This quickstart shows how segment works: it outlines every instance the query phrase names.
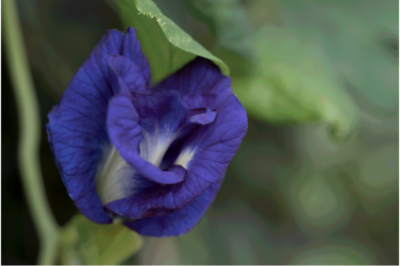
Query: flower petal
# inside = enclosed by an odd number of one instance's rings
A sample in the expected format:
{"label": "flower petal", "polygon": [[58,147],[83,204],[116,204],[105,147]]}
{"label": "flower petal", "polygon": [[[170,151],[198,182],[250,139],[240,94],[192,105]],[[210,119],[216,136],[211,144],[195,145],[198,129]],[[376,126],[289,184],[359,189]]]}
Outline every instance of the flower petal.
{"label": "flower petal", "polygon": [[247,119],[245,110],[234,94],[231,94],[217,109],[218,114],[213,122],[207,125],[201,126],[185,143],[181,152],[174,163],[181,166],[187,170],[185,178],[182,182],[172,185],[167,185],[161,186],[157,185],[149,186],[130,197],[111,202],[105,205],[105,208],[120,215],[136,219],[149,218],[147,217],[164,215],[175,210],[183,208],[205,191],[211,185],[220,181],[229,163],[238,149],[247,129]]}
{"label": "flower petal", "polygon": [[141,46],[136,36],[136,31],[133,27],[129,27],[126,34],[125,35],[123,45],[122,54],[123,56],[128,58],[137,65],[143,74],[149,88],[151,87],[151,76],[150,67],[147,59],[143,53],[141,49]]}
{"label": "flower petal", "polygon": [[110,30],[93,50],[89,57],[75,75],[66,89],[59,104],[52,109],[48,116],[49,120],[47,127],[48,137],[56,163],[69,195],[79,210],[88,218],[99,223],[111,223],[111,219],[105,211],[96,191],[94,178],[102,158],[103,146],[109,143],[105,125],[108,100],[112,97],[113,93],[109,83],[109,76],[108,67],[105,59],[108,54],[117,54],[121,51],[123,35],[120,31]]}
{"label": "flower petal", "polygon": [[[121,90],[121,87],[127,87],[128,91],[123,93],[129,93],[129,95],[135,92],[140,93],[150,93],[151,89],[148,85],[146,80],[142,72],[137,65],[127,58],[119,55],[109,55],[106,59],[107,63],[109,67],[110,75],[110,82],[114,92],[114,94],[119,94]],[[124,84],[120,84],[122,80]]]}
{"label": "flower petal", "polygon": [[216,100],[217,96],[214,94],[193,94],[191,95],[184,95],[182,98],[183,100],[190,108],[191,109],[206,108],[213,105]]}
{"label": "flower petal", "polygon": [[192,229],[200,220],[215,198],[220,186],[221,182],[217,182],[212,185],[199,196],[195,198],[192,202],[183,208],[175,211],[170,214],[162,216],[157,216],[133,221],[125,223],[125,225],[142,235],[146,236],[161,237],[166,237],[183,235]]}
{"label": "flower petal", "polygon": [[[139,144],[141,151],[145,149],[142,145],[147,146],[146,156],[158,155],[158,151],[163,148],[163,138],[165,131],[162,131],[163,127],[163,120],[159,121],[158,126],[159,131],[155,131],[159,135],[153,139],[153,132],[145,133],[149,128],[146,122],[148,118],[140,118],[141,125],[139,125],[139,115],[130,99],[124,95],[115,96],[110,102],[107,119],[107,126],[109,135],[111,140],[123,159],[127,162],[139,173],[153,181],[162,184],[172,184],[183,181],[183,177],[172,172],[163,171],[150,162],[142,158],[144,156],[139,153]],[[165,107],[172,103],[167,99],[166,105],[163,110],[166,111]],[[147,139],[142,144],[142,133]],[[163,105],[157,105],[155,106],[147,106],[150,108],[157,108]],[[139,106],[139,110],[145,107]],[[153,140],[157,143],[148,142]],[[146,97],[144,94],[139,97]],[[161,144],[161,148],[156,143]],[[171,104],[171,108],[175,107]]]}
{"label": "flower petal", "polygon": [[[231,85],[231,79],[223,75],[218,67],[209,60],[201,57],[197,57],[192,61],[181,69],[157,85],[154,89],[154,91],[170,90],[175,90],[179,92],[183,99],[190,109],[194,109],[204,107],[208,107],[215,110],[227,97],[232,92]],[[193,95],[206,95],[204,100],[209,100],[211,105],[203,106],[198,105],[198,99],[193,99]],[[215,99],[211,101],[213,96]]]}
{"label": "flower petal", "polygon": [[216,117],[217,113],[216,111],[211,111],[208,107],[204,112],[197,114],[192,115],[189,119],[189,123],[194,123],[202,125],[205,125],[210,123],[214,121]]}

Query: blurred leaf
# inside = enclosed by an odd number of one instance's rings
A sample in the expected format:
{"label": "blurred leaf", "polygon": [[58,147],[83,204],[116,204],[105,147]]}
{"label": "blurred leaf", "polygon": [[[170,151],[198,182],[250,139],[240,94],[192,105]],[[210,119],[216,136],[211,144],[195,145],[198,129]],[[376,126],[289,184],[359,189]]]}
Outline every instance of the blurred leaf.
{"label": "blurred leaf", "polygon": [[97,224],[89,220],[81,214],[76,214],[63,229],[60,246],[60,259],[62,264],[87,264],[114,265],[122,262],[135,254],[139,250],[142,245],[142,241],[139,235],[121,224],[103,225]]}
{"label": "blurred leaf", "polygon": [[357,150],[357,144],[359,128],[354,129],[351,135],[344,140],[340,141],[333,139],[326,133],[329,132],[329,125],[321,123],[313,123],[311,124],[295,126],[292,129],[297,141],[293,144],[298,152],[297,155],[299,159],[302,158],[302,165],[304,166],[306,162],[311,165],[314,172],[318,172],[320,170],[327,170],[333,167],[346,163],[354,157]]}
{"label": "blurred leaf", "polygon": [[120,10],[121,15],[121,19],[125,28],[129,26],[133,26],[137,28],[137,33],[143,52],[147,57],[151,66],[151,71],[154,84],[177,70],[196,56],[200,56],[211,60],[220,67],[222,72],[226,75],[229,75],[229,69],[226,64],[212,54],[204,48],[190,36],[182,30],[171,20],[162,14],[162,13],[155,3],[150,0],[117,0],[117,4]]}
{"label": "blurred leaf", "polygon": [[245,107],[250,114],[265,121],[281,123],[296,122],[302,122],[312,120],[322,120],[332,123],[335,135],[340,136],[346,135],[352,128],[357,120],[357,112],[356,108],[347,94],[339,84],[321,48],[315,43],[298,39],[290,31],[272,27],[263,27],[249,40],[257,56],[255,69],[251,76],[234,80],[234,90]]}

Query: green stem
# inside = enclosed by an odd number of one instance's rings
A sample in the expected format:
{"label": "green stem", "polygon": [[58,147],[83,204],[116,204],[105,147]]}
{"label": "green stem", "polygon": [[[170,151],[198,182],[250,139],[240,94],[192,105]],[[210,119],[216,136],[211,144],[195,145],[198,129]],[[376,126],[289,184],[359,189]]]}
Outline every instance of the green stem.
{"label": "green stem", "polygon": [[12,82],[16,99],[19,117],[20,135],[18,150],[18,158],[21,174],[24,189],[31,215],[38,233],[41,247],[38,259],[38,264],[54,264],[57,255],[59,228],[52,214],[47,201],[40,168],[38,146],[40,142],[40,122],[38,104],[26,55],[26,53],[15,0],[2,0],[2,15],[4,34],[5,53],[8,63]]}

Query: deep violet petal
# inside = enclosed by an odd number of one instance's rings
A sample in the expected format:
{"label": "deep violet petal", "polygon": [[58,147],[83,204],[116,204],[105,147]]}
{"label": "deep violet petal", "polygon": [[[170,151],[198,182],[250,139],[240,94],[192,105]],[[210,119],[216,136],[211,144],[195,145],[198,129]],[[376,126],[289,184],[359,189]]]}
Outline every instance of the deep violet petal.
{"label": "deep violet petal", "polygon": [[200,220],[215,198],[220,186],[221,182],[215,182],[199,196],[195,198],[192,202],[183,208],[175,211],[167,215],[147,218],[125,223],[125,225],[142,235],[146,236],[161,237],[167,237],[183,235],[192,229]]}
{"label": "deep violet petal", "polygon": [[105,124],[108,100],[113,96],[109,81],[108,67],[105,59],[107,55],[120,53],[123,39],[123,33],[111,29],[101,40],[68,85],[59,104],[52,109],[48,116],[49,120],[47,127],[48,137],[55,160],[69,195],[79,210],[90,219],[98,223],[111,223],[110,217],[104,210],[95,187],[95,175],[102,156],[102,148],[109,142],[106,130]]}
{"label": "deep violet petal", "polygon": [[[129,95],[133,93],[149,93],[152,91],[148,86],[144,76],[141,70],[137,65],[127,58],[119,55],[109,55],[106,59],[107,63],[109,67],[110,77],[110,82],[114,92],[114,94],[124,93]],[[121,91],[121,87],[125,87],[129,90],[125,92]]]}
{"label": "deep violet petal", "polygon": [[189,123],[197,123],[195,124],[205,125],[210,123],[214,121],[216,117],[217,113],[216,111],[208,111],[200,114],[196,114],[190,117],[189,119]]}
{"label": "deep violet petal", "polygon": [[192,94],[190,95],[184,95],[182,98],[182,99],[190,108],[191,109],[206,108],[213,105],[216,100],[217,96],[214,94]]}
{"label": "deep violet petal", "polygon": [[147,59],[143,53],[141,49],[141,46],[137,38],[135,28],[129,27],[126,34],[125,35],[123,43],[122,55],[125,57],[129,58],[132,62],[136,64],[142,72],[149,88],[151,87],[151,77],[150,66]]}
{"label": "deep violet petal", "polygon": [[[175,90],[180,93],[186,104],[188,104],[189,109],[193,109],[201,107],[208,107],[215,110],[232,92],[231,85],[231,79],[228,77],[223,75],[218,67],[213,63],[211,61],[201,57],[197,57],[175,73],[164,80],[155,87],[153,91]],[[211,96],[206,96],[208,101],[210,101],[208,106],[197,106],[198,100],[192,101],[193,95],[214,95],[216,99],[212,100]],[[191,101],[197,105],[195,106],[190,106]]]}

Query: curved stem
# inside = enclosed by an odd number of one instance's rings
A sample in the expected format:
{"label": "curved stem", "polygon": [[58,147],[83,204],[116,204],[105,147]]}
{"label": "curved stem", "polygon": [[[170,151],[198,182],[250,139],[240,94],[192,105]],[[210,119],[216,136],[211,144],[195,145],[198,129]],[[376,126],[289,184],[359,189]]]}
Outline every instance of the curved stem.
{"label": "curved stem", "polygon": [[20,128],[19,135],[18,158],[25,195],[35,226],[39,236],[41,247],[38,259],[38,264],[54,264],[57,255],[59,228],[52,214],[47,201],[40,168],[38,146],[40,142],[40,121],[38,109],[38,103],[34,89],[26,54],[15,0],[2,0],[2,15],[4,34],[5,53],[8,63],[12,82],[17,104]]}

